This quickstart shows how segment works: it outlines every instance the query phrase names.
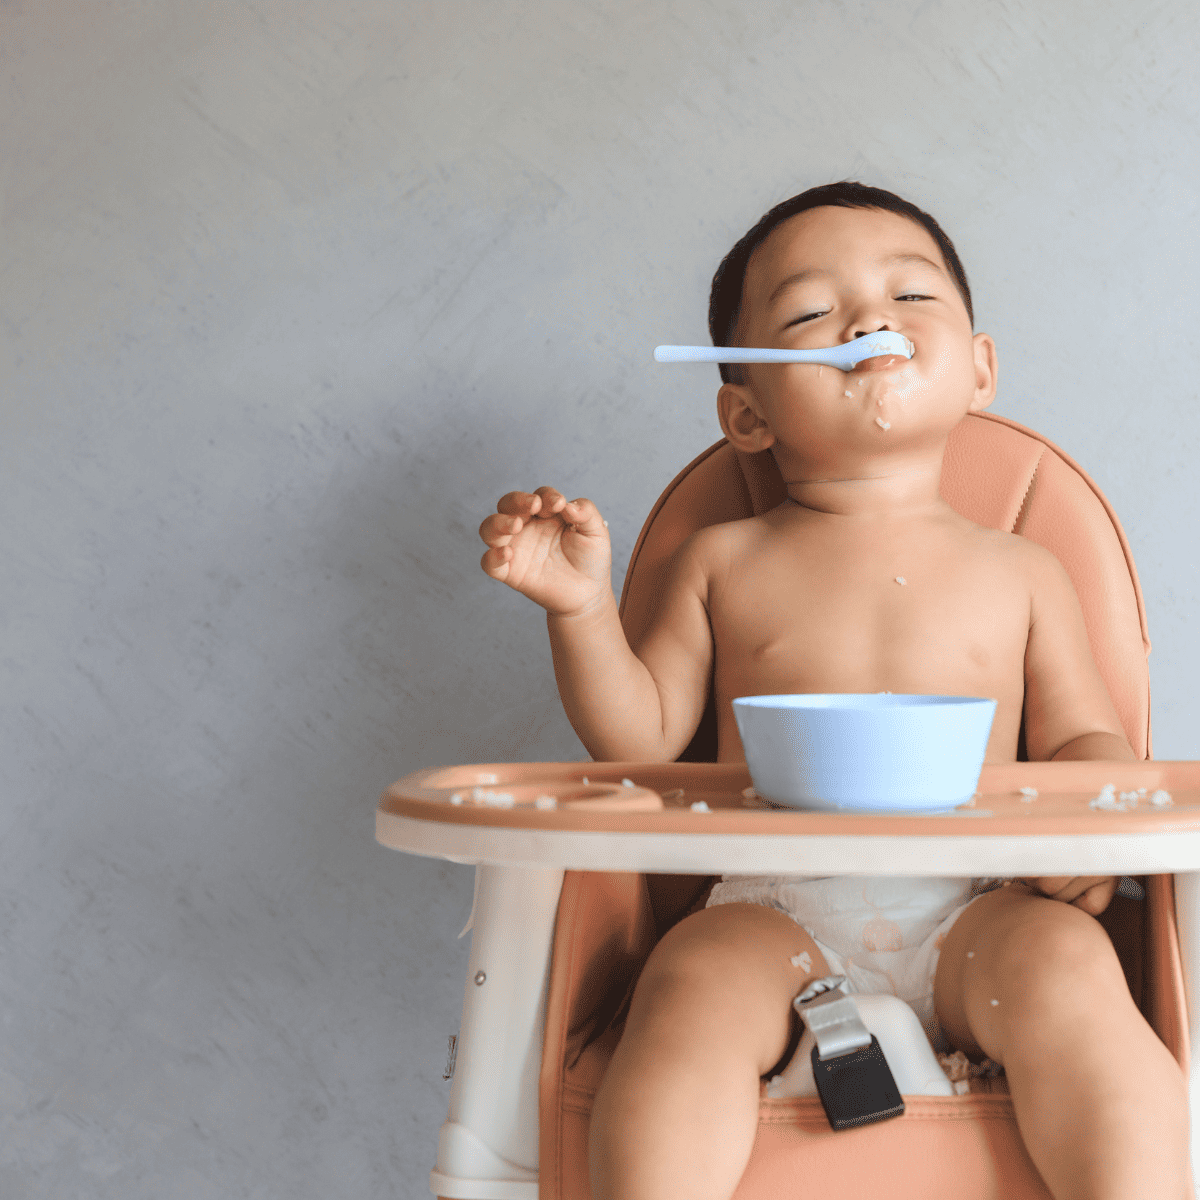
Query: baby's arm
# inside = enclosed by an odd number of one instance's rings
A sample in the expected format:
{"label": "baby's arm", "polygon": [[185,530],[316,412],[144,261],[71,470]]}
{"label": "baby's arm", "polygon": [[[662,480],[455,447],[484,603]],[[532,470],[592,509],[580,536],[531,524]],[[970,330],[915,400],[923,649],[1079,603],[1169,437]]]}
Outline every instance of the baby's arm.
{"label": "baby's arm", "polygon": [[655,618],[634,652],[624,634],[611,586],[608,534],[598,509],[589,500],[566,501],[554,488],[541,488],[535,494],[511,493],[501,499],[498,513],[484,521],[479,533],[491,548],[480,562],[484,570],[546,608],[554,668],[564,709],[582,743],[596,761],[669,761],[675,759],[691,739],[703,713],[713,654],[706,604],[707,576],[697,544],[713,536],[704,530],[686,540],[675,554],[660,592]]}
{"label": "baby's arm", "polygon": [[1031,612],[1025,662],[1025,735],[1029,761],[1100,760],[1137,761],[1126,738],[1121,722],[1093,657],[1082,610],[1069,577],[1053,553],[1030,542]]}
{"label": "baby's arm", "polygon": [[[1030,627],[1025,661],[1025,736],[1030,761],[1103,760],[1137,761],[1090,649],[1083,613],[1069,576],[1052,553],[1031,543],[1032,594]],[[1043,894],[1073,904],[1096,917],[1106,909],[1116,889],[1116,876],[1102,877],[1040,877],[1026,881]]]}
{"label": "baby's arm", "polygon": [[713,650],[706,605],[707,577],[696,543],[703,533],[688,538],[676,552],[663,583],[654,620],[634,650],[626,639],[611,588],[607,589],[597,609],[577,616],[546,615],[557,682],[565,711],[583,744],[596,761],[673,761],[686,748],[700,722],[706,700]]}

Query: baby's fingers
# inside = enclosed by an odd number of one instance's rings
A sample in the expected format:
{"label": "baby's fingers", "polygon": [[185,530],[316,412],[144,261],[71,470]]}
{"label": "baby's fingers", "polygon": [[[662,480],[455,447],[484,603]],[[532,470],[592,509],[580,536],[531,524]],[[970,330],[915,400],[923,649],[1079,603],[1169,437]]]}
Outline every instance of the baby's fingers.
{"label": "baby's fingers", "polygon": [[495,513],[486,518],[479,528],[479,535],[486,544],[492,547],[507,545],[515,534],[519,533],[524,523],[520,517],[499,513]]}
{"label": "baby's fingers", "polygon": [[1039,877],[1028,881],[1045,896],[1075,906],[1094,916],[1098,916],[1108,907],[1116,888],[1117,880],[1116,876],[1096,877],[1082,877],[1056,876],[1052,877]]}
{"label": "baby's fingers", "polygon": [[1091,915],[1097,917],[1105,911],[1111,902],[1119,882],[1116,876],[1102,878],[1099,882],[1089,888],[1073,901],[1074,905]]}
{"label": "baby's fingers", "polygon": [[571,530],[587,536],[599,534],[609,524],[602,517],[596,505],[588,499],[581,498],[565,503],[559,515]]}

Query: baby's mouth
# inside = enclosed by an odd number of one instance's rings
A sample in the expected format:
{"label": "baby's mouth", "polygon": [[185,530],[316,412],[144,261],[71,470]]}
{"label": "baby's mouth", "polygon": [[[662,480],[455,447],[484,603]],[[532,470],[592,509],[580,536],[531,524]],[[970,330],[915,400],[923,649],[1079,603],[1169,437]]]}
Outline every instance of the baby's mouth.
{"label": "baby's mouth", "polygon": [[877,356],[863,360],[853,367],[851,373],[855,374],[869,372],[876,372],[889,370],[897,366],[905,365],[912,360],[901,355],[890,354]]}

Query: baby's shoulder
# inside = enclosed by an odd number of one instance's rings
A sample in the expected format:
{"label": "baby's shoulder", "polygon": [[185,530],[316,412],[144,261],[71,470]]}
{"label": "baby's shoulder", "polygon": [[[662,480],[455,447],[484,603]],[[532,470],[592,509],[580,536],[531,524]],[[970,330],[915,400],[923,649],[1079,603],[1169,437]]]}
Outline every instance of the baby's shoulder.
{"label": "baby's shoulder", "polygon": [[1039,544],[1014,533],[971,524],[969,536],[976,554],[1000,572],[1010,575],[1016,580],[1023,580],[1032,585],[1040,574],[1058,565],[1058,561],[1052,553]]}

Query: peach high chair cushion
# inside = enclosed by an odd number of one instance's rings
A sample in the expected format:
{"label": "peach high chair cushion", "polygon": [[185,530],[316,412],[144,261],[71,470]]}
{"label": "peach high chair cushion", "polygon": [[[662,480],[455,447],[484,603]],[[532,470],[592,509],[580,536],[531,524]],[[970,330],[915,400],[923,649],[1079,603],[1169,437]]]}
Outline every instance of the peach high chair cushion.
{"label": "peach high chair cushion", "polygon": [[[1142,600],[1131,555],[1114,513],[1085,472],[1046,439],[1003,417],[972,413],[951,433],[944,462],[942,494],[957,511],[981,525],[1017,532],[1051,549],[1068,570],[1083,608],[1093,652],[1135,753],[1150,757],[1148,641]],[[657,940],[684,915],[703,906],[713,880],[707,877],[567,872],[560,902],[553,949],[540,1086],[539,1200],[589,1200],[587,1144],[591,1105],[621,1032],[637,975]],[[886,1195],[896,1200],[1050,1200],[1021,1142],[1005,1080],[974,1081],[971,1095],[907,1098],[903,1117],[833,1134],[818,1099],[761,1100],[758,1138],[736,1199],[787,1200],[834,1190],[840,1195]],[[647,519],[630,561],[621,602],[622,623],[632,644],[647,626],[665,569],[681,541],[698,528],[761,513],[784,501],[786,492],[771,454],[741,455],[723,439],[693,461],[672,481]],[[1147,877],[1145,903],[1116,897],[1101,920],[1118,950],[1135,1003],[1185,1069],[1188,1051],[1171,876]],[[708,710],[682,760],[716,761],[716,721],[711,695]]]}

